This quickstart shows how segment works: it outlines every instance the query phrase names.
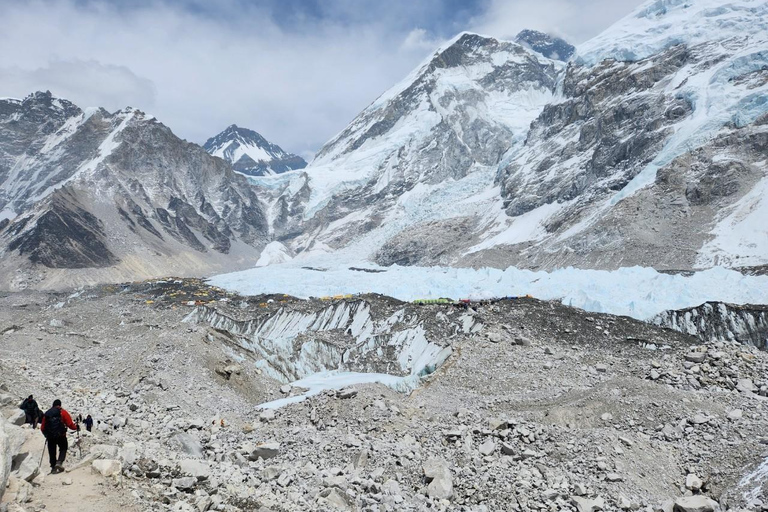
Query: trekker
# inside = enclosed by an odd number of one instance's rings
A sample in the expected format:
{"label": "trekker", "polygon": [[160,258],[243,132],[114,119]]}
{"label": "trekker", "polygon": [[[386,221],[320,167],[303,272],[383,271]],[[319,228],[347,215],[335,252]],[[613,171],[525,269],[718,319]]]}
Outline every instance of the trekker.
{"label": "trekker", "polygon": [[[67,428],[74,430],[79,430],[79,425],[76,425],[67,411],[62,408],[61,400],[57,399],[53,403],[52,408],[45,412],[41,426],[41,430],[47,440],[48,446],[49,458],[52,474],[64,471],[63,466],[68,446],[67,437]],[[56,456],[56,450],[58,446],[59,452],[58,459]]]}
{"label": "trekker", "polygon": [[33,395],[29,395],[29,397],[25,399],[19,407],[25,412],[25,423],[29,423],[32,424],[32,428],[36,430],[38,419],[37,412],[39,407],[36,401],[34,400]]}
{"label": "trekker", "polygon": [[92,418],[90,414],[89,413],[84,421],[84,423],[88,432],[91,432],[93,424],[94,423]]}

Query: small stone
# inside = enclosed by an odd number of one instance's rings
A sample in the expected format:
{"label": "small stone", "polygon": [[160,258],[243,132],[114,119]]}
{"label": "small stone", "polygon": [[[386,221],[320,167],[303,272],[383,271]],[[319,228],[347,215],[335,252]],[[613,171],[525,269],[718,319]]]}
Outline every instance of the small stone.
{"label": "small stone", "polygon": [[345,388],[337,391],[336,396],[341,399],[347,399],[355,397],[358,393],[358,390],[354,388],[350,387],[351,388]]}
{"label": "small stone", "polygon": [[251,453],[249,457],[251,460],[266,459],[272,458],[276,456],[280,453],[280,443],[274,442],[259,444]]}
{"label": "small stone", "polygon": [[72,478],[68,477],[67,477],[62,480],[62,485],[65,486],[69,486],[73,484],[73,482]]}
{"label": "small stone", "polygon": [[484,456],[488,456],[493,454],[496,448],[496,447],[492,439],[488,439],[482,444],[478,448],[479,452]]}
{"label": "small stone", "polygon": [[607,371],[607,366],[604,364],[598,364],[595,366],[595,370],[600,373],[606,373]]}
{"label": "small stone", "polygon": [[704,362],[706,358],[706,352],[701,352],[695,351],[697,352],[689,352],[684,356],[685,360],[694,363],[699,364]]}
{"label": "small stone", "polygon": [[732,421],[737,421],[742,419],[743,415],[743,411],[740,409],[736,409],[729,411],[727,415],[727,418]]}
{"label": "small stone", "polygon": [[275,419],[276,417],[276,413],[274,409],[265,409],[260,413],[259,417],[259,421],[264,422],[269,422]]}
{"label": "small stone", "polygon": [[611,413],[607,412],[601,415],[601,420],[604,421],[612,421],[613,417]]}
{"label": "small stone", "polygon": [[701,480],[697,475],[691,473],[686,476],[685,483],[685,487],[690,490],[695,492],[700,490],[703,484]]}
{"label": "small stone", "polygon": [[487,335],[488,340],[493,343],[498,343],[502,341],[501,335],[497,332],[489,332]]}
{"label": "small stone", "polygon": [[182,491],[192,491],[196,484],[197,483],[197,479],[193,477],[183,477],[177,478],[172,480],[172,486]]}
{"label": "small stone", "polygon": [[619,482],[623,481],[623,477],[620,475],[616,473],[607,473],[605,479],[610,482]]}
{"label": "small stone", "polygon": [[287,395],[288,394],[290,394],[292,387],[291,385],[287,384],[280,387],[280,392]]}

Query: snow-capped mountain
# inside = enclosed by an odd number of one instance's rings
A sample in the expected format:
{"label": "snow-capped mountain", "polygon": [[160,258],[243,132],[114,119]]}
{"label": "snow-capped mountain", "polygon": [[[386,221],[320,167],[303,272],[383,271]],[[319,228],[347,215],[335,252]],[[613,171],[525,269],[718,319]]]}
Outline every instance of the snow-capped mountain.
{"label": "snow-capped mountain", "polygon": [[[554,96],[557,72],[563,66],[515,43],[464,33],[437,51],[411,74],[371,104],[345,129],[322,148],[306,171],[263,181],[274,189],[275,182],[283,183],[268,213],[276,238],[289,243],[291,252],[333,250],[354,245],[360,257],[366,257],[404,229],[424,221],[434,220],[445,223],[441,229],[451,231],[450,218],[461,216],[468,208],[484,210],[484,201],[471,201],[471,206],[458,205],[492,185],[499,159],[516,143],[522,143],[530,123]],[[436,247],[427,250],[443,251]]]}
{"label": "snow-capped mountain", "polygon": [[130,107],[112,114],[100,108],[84,111],[69,102],[46,93],[35,93],[22,100],[0,99],[0,252],[1,284],[4,289],[31,286],[51,287],[103,281],[125,280],[162,275],[197,275],[254,265],[266,240],[267,226],[258,199],[245,178],[233,172],[228,164],[209,155],[199,146],[181,140],[154,118]]}
{"label": "snow-capped mountain", "polygon": [[539,53],[548,58],[556,60],[568,61],[575,51],[575,47],[564,40],[535,30],[526,29],[522,31],[515,37],[515,41]]}
{"label": "snow-capped mountain", "polygon": [[546,58],[530,44],[523,45],[462,33],[361,113],[345,130],[323,147],[307,169],[268,183],[279,194],[268,199],[270,225],[286,251],[273,250],[274,254],[310,255],[329,251],[351,261],[366,259],[382,264],[553,268],[570,265],[598,269],[640,264],[661,269],[705,268],[715,265],[742,267],[768,264],[768,218],[766,149],[768,5],[764,0],[660,0],[648,2],[596,38],[580,46],[568,65]]}
{"label": "snow-capped mountain", "polygon": [[259,176],[279,174],[287,171],[301,169],[307,166],[306,161],[299,156],[285,152],[281,147],[268,141],[255,131],[239,127],[233,124],[217,135],[211,138],[202,147],[211,155],[222,158],[229,162],[235,171],[251,176]]}

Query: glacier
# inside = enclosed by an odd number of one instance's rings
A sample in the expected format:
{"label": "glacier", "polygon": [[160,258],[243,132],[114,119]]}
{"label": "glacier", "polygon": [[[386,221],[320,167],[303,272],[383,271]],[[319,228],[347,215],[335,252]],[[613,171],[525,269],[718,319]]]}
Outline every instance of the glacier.
{"label": "glacier", "polygon": [[564,304],[589,311],[629,316],[641,320],[648,320],[665,310],[692,307],[710,301],[737,303],[768,303],[768,276],[746,276],[734,270],[717,267],[687,275],[662,273],[650,268],[628,267],[612,271],[566,268],[549,272],[524,270],[513,267],[503,270],[490,268],[412,267],[365,265],[373,273],[353,270],[354,263],[339,261],[338,255],[319,255],[311,259],[301,259],[281,264],[215,276],[209,280],[210,284],[248,295],[283,293],[303,298],[349,294],[378,293],[406,301],[424,298],[483,299],[529,295],[544,300],[558,300]]}

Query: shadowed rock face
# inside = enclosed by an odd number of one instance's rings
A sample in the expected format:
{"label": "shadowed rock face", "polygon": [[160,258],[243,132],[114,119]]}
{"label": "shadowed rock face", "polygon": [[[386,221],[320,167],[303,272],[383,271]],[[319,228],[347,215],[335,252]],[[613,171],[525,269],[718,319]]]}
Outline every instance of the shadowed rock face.
{"label": "shadowed rock face", "polygon": [[[52,196],[50,202],[39,215],[25,218],[11,226],[18,228],[19,234],[9,233],[12,237],[7,249],[13,251],[17,249],[20,255],[27,256],[32,263],[39,264],[52,268],[76,268],[105,267],[117,263],[118,259],[108,250],[103,223],[92,214],[81,207],[75,198],[70,195],[66,188]],[[33,220],[33,227],[24,230],[29,220]]]}
{"label": "shadowed rock face", "polygon": [[564,61],[568,61],[575,51],[575,47],[564,40],[538,31],[526,29],[522,31],[515,37],[515,41],[526,46],[548,58]]}

